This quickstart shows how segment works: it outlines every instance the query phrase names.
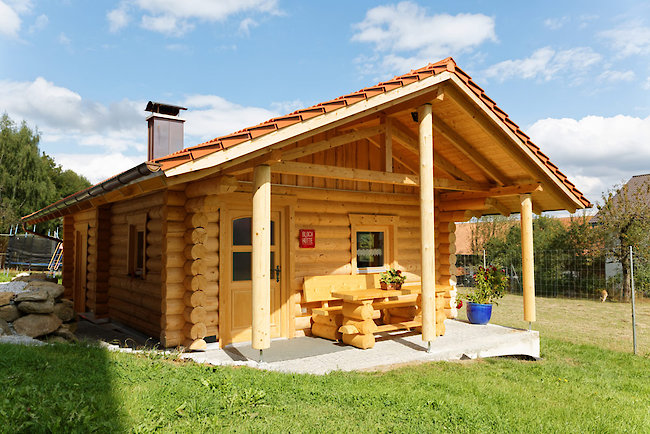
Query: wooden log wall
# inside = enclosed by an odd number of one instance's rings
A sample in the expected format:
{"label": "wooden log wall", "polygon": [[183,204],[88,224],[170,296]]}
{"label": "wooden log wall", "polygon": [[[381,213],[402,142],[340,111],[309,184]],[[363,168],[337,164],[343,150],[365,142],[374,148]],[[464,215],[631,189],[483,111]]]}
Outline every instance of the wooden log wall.
{"label": "wooden log wall", "polygon": [[168,347],[182,345],[190,350],[200,350],[206,347],[205,337],[219,338],[219,216],[219,201],[215,194],[209,194],[218,180],[211,179],[188,184],[183,191],[168,191],[167,202],[165,281],[165,295],[162,338],[164,345]]}
{"label": "wooden log wall", "polygon": [[73,293],[74,267],[74,215],[66,215],[63,220],[63,233],[64,247],[63,258],[62,281],[64,288],[64,297],[68,299],[72,299]]}
{"label": "wooden log wall", "polygon": [[90,224],[88,234],[88,256],[87,275],[88,279],[87,294],[88,304],[90,311],[94,313],[96,318],[102,318],[107,317],[109,313],[108,304],[108,292],[110,233],[110,209],[106,207],[96,209],[95,220]]}
{"label": "wooden log wall", "polygon": [[[164,193],[158,192],[153,194],[113,204],[110,213],[110,230],[109,265],[110,276],[108,280],[108,307],[110,317],[135,329],[156,337],[161,333],[162,279],[162,232]],[[128,263],[129,235],[128,216],[144,216],[145,221],[146,257],[144,278],[128,275]]]}
{"label": "wooden log wall", "polygon": [[184,313],[185,309],[184,297],[185,291],[184,281],[185,277],[184,267],[186,260],[183,252],[185,247],[184,236],[186,231],[185,222],[185,213],[184,208],[186,197],[184,192],[170,190],[165,193],[164,198],[163,218],[161,228],[163,235],[162,287],[163,293],[161,323],[161,342],[164,347],[174,347],[182,345],[185,340],[183,330],[185,323]]}
{"label": "wooden log wall", "polygon": [[[397,266],[405,272],[408,281],[420,281],[419,268],[419,206],[416,196],[396,196],[382,193],[370,194],[345,192],[341,193],[335,192],[325,193],[313,190],[294,189],[297,199],[295,207],[293,232],[291,236],[294,252],[295,270],[291,288],[294,295],[295,330],[297,335],[309,332],[311,309],[318,306],[302,302],[302,288],[305,277],[321,275],[348,275],[354,273],[351,267],[352,255],[351,228],[349,214],[376,214],[400,216],[394,238],[396,242],[395,251]],[[298,246],[298,229],[315,229],[316,248],[302,249]]]}

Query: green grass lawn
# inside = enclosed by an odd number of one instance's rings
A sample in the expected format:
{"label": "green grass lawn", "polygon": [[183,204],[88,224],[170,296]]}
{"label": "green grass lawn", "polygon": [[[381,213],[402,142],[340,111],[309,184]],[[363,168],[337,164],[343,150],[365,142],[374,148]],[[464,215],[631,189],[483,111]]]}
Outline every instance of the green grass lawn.
{"label": "green grass lawn", "polygon": [[[582,300],[536,297],[537,320],[533,325],[533,329],[539,331],[543,342],[545,338],[555,338],[578,344],[590,344],[617,351],[632,352],[633,348],[631,309],[630,303],[604,302],[589,300]],[[523,302],[521,296],[507,294],[493,309],[492,323],[506,326],[527,329],[528,325],[523,319]],[[637,347],[639,355],[650,354],[650,299],[639,299],[636,305]],[[466,310],[464,306],[459,312],[459,319],[466,319]],[[461,297],[468,289],[460,288]]]}
{"label": "green grass lawn", "polygon": [[263,372],[247,368],[220,368],[167,360],[153,354],[139,356],[109,352],[102,348],[80,344],[31,347],[0,345],[0,432],[66,432],[155,431],[178,432],[250,431],[331,432],[349,431],[372,432],[425,432],[449,430],[463,432],[541,432],[650,432],[650,359],[590,346],[573,344],[554,339],[543,339],[543,361],[534,362],[507,358],[447,363],[441,362],[401,368],[383,373],[335,373],[325,376],[293,375]]}

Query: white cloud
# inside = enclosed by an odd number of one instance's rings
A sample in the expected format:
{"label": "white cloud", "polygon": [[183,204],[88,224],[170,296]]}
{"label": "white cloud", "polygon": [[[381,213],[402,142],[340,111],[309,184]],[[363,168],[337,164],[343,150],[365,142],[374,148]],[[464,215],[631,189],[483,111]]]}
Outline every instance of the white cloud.
{"label": "white cloud", "polygon": [[644,83],[642,84],[642,88],[645,90],[650,90],[650,77],[647,77]]}
{"label": "white cloud", "polygon": [[[123,100],[105,104],[83,98],[79,93],[39,77],[33,81],[20,82],[0,79],[0,113],[7,112],[16,123],[25,120],[32,127],[38,127],[40,133],[43,150],[52,156],[66,168],[75,170],[94,181],[99,181],[146,160],[147,134],[144,109],[146,101]],[[189,146],[254,125],[284,113],[279,110],[302,104],[296,101],[273,104],[271,109],[243,106],[214,95],[191,95],[178,102],[190,109],[182,115],[187,119],[185,145]]]}
{"label": "white cloud", "polygon": [[17,37],[20,29],[21,24],[21,20],[18,14],[11,6],[4,2],[0,0],[0,34],[11,37]]}
{"label": "white cloud", "polygon": [[107,19],[109,23],[109,30],[114,33],[127,26],[130,21],[130,17],[128,13],[126,4],[123,3],[117,8],[108,12],[107,15]]}
{"label": "white cloud", "polygon": [[635,55],[643,55],[650,54],[650,27],[644,25],[638,21],[633,21],[616,28],[609,30],[600,33],[600,36],[608,40],[612,48],[618,51],[619,57],[625,57]]}
{"label": "white cloud", "polygon": [[604,70],[597,78],[601,81],[616,82],[620,81],[625,82],[629,82],[633,81],[636,77],[634,71],[630,70],[625,71],[609,70]]}
{"label": "white cloud", "polygon": [[648,172],[648,161],[650,161],[650,147],[647,142],[650,135],[650,116],[644,118],[619,115],[613,117],[589,116],[579,119],[564,118],[560,119],[551,118],[539,120],[527,131],[532,139],[569,178],[592,202],[600,199],[602,192],[634,175]]}
{"label": "white cloud", "polygon": [[[128,18],[127,9],[136,10],[141,17],[140,21],[142,27],[148,30],[179,36],[191,30],[195,27],[196,22],[221,22],[233,15],[246,13],[279,14],[278,0],[225,0],[215,1],[193,0],[185,0],[181,2],[174,0],[124,0],[117,8],[108,12],[107,17],[110,28],[114,31],[119,30],[128,24]],[[253,23],[247,23],[244,28],[249,29]]]}
{"label": "white cloud", "polygon": [[574,80],[579,79],[589,68],[601,61],[602,56],[588,47],[581,47],[565,50],[557,51],[549,47],[544,47],[537,50],[528,58],[502,61],[488,68],[484,73],[488,77],[495,78],[501,81],[512,78],[535,79],[546,81],[562,76],[569,77]]}
{"label": "white cloud", "polygon": [[85,176],[93,183],[98,183],[133,167],[142,162],[144,159],[113,152],[115,153],[72,154],[70,153],[60,153],[56,155],[56,162],[61,165],[66,169],[70,169]]}
{"label": "white cloud", "polygon": [[561,28],[567,23],[569,22],[569,17],[565,16],[561,17],[558,17],[545,19],[543,23],[548,28],[552,30],[557,30]]}
{"label": "white cloud", "polygon": [[194,137],[201,142],[223,135],[230,134],[243,128],[252,126],[281,114],[277,112],[263,108],[242,106],[215,95],[192,95],[184,99],[183,104],[190,109],[182,114],[187,120],[185,130],[188,135]]}
{"label": "white cloud", "polygon": [[260,24],[258,22],[253,19],[249,17],[247,17],[241,21],[239,27],[239,31],[243,34],[247,36],[250,35],[250,29],[256,27]]}
{"label": "white cloud", "polygon": [[[372,44],[376,53],[380,54],[378,61],[382,69],[388,72],[403,72],[443,58],[472,50],[487,41],[496,41],[494,18],[481,14],[460,14],[454,15],[444,14],[428,15],[427,9],[408,1],[392,5],[378,6],[367,11],[363,21],[354,25],[355,33],[351,40]],[[376,69],[373,65],[370,70]]]}
{"label": "white cloud", "polygon": [[29,31],[30,33],[34,33],[44,29],[48,24],[50,19],[46,16],[48,15],[40,14],[36,19],[33,24],[29,27]]}
{"label": "white cloud", "polygon": [[71,45],[71,41],[70,39],[65,33],[61,32],[58,37],[58,40],[60,44],[65,46],[68,47]]}

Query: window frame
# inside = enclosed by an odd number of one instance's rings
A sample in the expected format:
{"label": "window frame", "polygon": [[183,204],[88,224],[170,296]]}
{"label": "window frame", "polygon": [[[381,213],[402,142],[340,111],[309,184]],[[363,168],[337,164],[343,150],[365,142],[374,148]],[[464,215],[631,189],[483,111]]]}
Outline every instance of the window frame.
{"label": "window frame", "polygon": [[[147,220],[147,213],[127,215],[128,236],[127,243],[127,265],[126,274],[132,278],[141,279],[146,279],[147,269],[146,265],[147,259],[147,230],[146,226]],[[141,246],[138,245],[138,233],[142,233],[142,241]],[[142,267],[140,271],[138,266],[138,257],[142,258]],[[138,255],[138,247],[142,248],[141,255]]]}
{"label": "window frame", "polygon": [[[396,230],[399,217],[392,215],[377,215],[349,214],[350,226],[351,230],[350,234],[351,244],[351,262],[352,274],[371,274],[385,272],[388,268],[396,266],[397,246]],[[383,232],[384,236],[384,265],[380,267],[367,267],[359,268],[357,265],[357,232]]]}

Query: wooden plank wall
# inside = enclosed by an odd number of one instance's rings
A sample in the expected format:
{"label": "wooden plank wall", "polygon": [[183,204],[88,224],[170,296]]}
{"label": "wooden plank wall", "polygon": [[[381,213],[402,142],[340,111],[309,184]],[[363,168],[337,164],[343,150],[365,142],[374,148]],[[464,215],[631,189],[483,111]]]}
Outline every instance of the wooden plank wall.
{"label": "wooden plank wall", "polygon": [[[162,236],[162,223],[164,199],[164,193],[158,192],[153,194],[113,204],[111,208],[111,218],[110,255],[109,300],[108,305],[110,317],[131,327],[153,336],[159,336],[161,329],[161,314],[162,296],[161,292]],[[146,268],[145,278],[133,277],[127,275],[128,229],[127,216],[146,214]]]}
{"label": "wooden plank wall", "polygon": [[74,267],[74,215],[68,215],[63,218],[63,237],[64,247],[63,258],[62,281],[64,288],[64,297],[68,299],[72,299],[73,293]]}

